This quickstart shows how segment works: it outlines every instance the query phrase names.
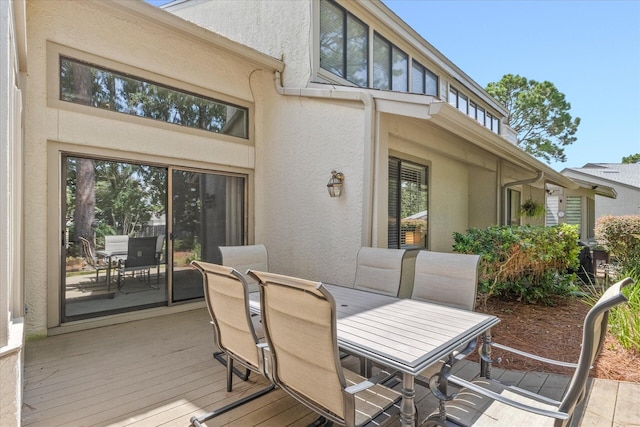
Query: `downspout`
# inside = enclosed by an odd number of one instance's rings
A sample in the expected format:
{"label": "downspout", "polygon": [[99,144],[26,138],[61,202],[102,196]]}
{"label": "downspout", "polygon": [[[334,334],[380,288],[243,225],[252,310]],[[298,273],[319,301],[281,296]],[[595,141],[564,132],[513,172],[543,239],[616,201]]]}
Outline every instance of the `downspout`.
{"label": "downspout", "polygon": [[502,212],[501,225],[506,225],[507,207],[506,203],[507,197],[507,192],[508,188],[519,185],[528,184],[533,184],[537,183],[544,178],[544,171],[539,170],[535,178],[526,179],[518,181],[514,181],[503,185],[502,188]]}
{"label": "downspout", "polygon": [[371,246],[373,239],[373,205],[375,196],[375,179],[376,165],[379,160],[379,138],[377,134],[375,123],[376,110],[373,96],[363,91],[341,91],[333,89],[305,88],[297,88],[283,87],[281,79],[281,71],[274,71],[274,78],[275,88],[278,94],[285,96],[291,96],[315,98],[334,99],[345,101],[357,101],[363,103],[365,114],[364,132],[365,150],[364,154],[365,160],[363,182],[363,193],[362,232],[361,246]]}

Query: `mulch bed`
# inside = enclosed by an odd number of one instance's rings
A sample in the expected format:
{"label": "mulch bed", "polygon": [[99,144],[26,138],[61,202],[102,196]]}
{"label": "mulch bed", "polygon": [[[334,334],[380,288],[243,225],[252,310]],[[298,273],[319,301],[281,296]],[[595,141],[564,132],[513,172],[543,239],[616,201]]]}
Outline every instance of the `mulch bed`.
{"label": "mulch bed", "polygon": [[[543,306],[491,298],[485,307],[479,306],[476,311],[495,315],[502,319],[500,323],[491,329],[493,341],[547,358],[574,363],[578,360],[582,339],[582,323],[590,306],[577,298],[568,298],[557,301],[555,306]],[[623,349],[612,336],[607,336],[603,349],[591,372],[591,377],[636,382],[640,382],[640,353]],[[574,372],[570,369],[543,363],[496,349],[492,353],[492,359],[501,358],[501,362],[494,366],[510,370],[539,371],[569,375]],[[472,359],[478,360],[475,354]]]}

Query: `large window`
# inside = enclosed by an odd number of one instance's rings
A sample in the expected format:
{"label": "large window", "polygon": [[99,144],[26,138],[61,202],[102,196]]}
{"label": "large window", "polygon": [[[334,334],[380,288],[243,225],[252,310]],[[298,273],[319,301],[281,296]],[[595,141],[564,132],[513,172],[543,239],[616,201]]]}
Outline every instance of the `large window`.
{"label": "large window", "polygon": [[374,37],[373,54],[373,88],[379,89],[399,91],[408,91],[408,55],[400,50],[394,45],[376,33]]}
{"label": "large window", "polygon": [[320,27],[320,67],[361,87],[368,87],[368,28],[359,20],[332,2],[322,0],[321,4]]}
{"label": "large window", "polygon": [[69,102],[170,123],[192,128],[248,139],[248,109],[165,86],[122,73],[61,56],[60,61],[60,100]]}
{"label": "large window", "polygon": [[389,167],[388,210],[388,248],[427,248],[428,224],[428,167],[395,158],[389,158]]}

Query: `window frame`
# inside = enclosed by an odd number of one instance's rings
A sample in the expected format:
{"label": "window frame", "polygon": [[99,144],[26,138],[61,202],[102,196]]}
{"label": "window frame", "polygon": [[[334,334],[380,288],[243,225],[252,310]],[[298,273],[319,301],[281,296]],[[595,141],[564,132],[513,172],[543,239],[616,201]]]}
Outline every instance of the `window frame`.
{"label": "window frame", "polygon": [[[430,166],[428,165],[394,156],[389,156],[388,161],[388,177],[387,238],[387,247],[398,249],[428,249],[430,236],[428,216],[429,208],[429,198]],[[425,187],[424,192],[426,199],[426,223],[424,232],[424,236],[419,244],[406,244],[406,234],[403,240],[402,220],[401,215],[402,208],[401,201],[402,196],[401,189],[404,164],[409,165],[413,168],[421,169],[424,182],[420,184]],[[396,164],[397,177],[392,177],[392,162]],[[391,188],[394,182],[398,185],[393,189]],[[396,220],[392,224],[392,217]],[[395,234],[394,239],[390,237]]]}
{"label": "window frame", "polygon": [[[370,58],[371,54],[370,29],[368,25],[363,21],[343,7],[332,0],[320,0],[318,8],[318,41],[317,45],[318,51],[318,69],[325,73],[337,78],[357,87],[362,87],[369,88],[371,83]],[[319,45],[322,37],[322,23],[321,18],[323,4],[328,4],[337,9],[342,13],[342,75],[335,74],[332,70],[322,67],[322,53]],[[359,83],[349,79],[348,70],[348,59],[347,55],[348,51],[348,22],[349,18],[363,26],[366,35],[365,46],[365,76],[366,81],[363,87]]]}

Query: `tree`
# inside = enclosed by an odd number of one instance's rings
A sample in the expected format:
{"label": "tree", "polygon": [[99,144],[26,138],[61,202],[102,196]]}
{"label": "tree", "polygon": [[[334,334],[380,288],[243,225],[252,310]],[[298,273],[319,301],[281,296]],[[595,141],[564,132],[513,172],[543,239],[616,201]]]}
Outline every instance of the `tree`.
{"label": "tree", "polygon": [[623,157],[621,163],[626,164],[631,164],[640,163],[640,153],[636,153],[628,156]]}
{"label": "tree", "polygon": [[575,134],[580,123],[580,117],[572,118],[569,112],[571,105],[552,83],[547,81],[539,82],[517,75],[507,74],[498,82],[488,84],[486,89],[489,94],[505,105],[509,113],[507,120],[510,127],[516,131],[518,136],[518,145],[532,155],[548,162],[554,160],[565,162],[564,148],[577,140]]}

